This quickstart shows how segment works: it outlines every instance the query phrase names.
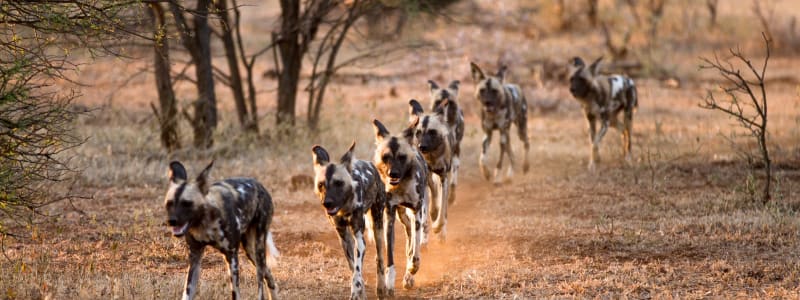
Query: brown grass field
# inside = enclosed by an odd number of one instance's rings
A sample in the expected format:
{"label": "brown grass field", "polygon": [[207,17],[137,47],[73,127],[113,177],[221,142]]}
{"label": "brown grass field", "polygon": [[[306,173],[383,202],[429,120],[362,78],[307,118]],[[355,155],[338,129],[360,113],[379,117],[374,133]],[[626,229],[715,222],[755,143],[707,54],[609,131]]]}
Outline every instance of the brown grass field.
{"label": "brown grass field", "polygon": [[[83,170],[73,188],[86,198],[49,205],[44,212],[54,215],[26,228],[30,238],[3,238],[0,262],[0,299],[174,299],[180,296],[187,270],[187,246],[164,226],[163,194],[167,186],[167,162],[180,158],[193,176],[211,159],[217,160],[211,177],[252,176],[266,184],[277,206],[272,230],[283,257],[273,269],[283,299],[342,299],[349,295],[349,272],[336,236],[310,186],[290,192],[287,181],[293,174],[312,174],[311,145],[324,144],[337,157],[354,138],[357,142],[357,157],[370,160],[374,146],[371,119],[378,117],[396,132],[405,124],[408,98],[417,98],[428,104],[426,80],[432,78],[442,83],[458,78],[462,82],[459,100],[467,117],[458,197],[449,214],[448,242],[433,241],[423,253],[416,288],[404,291],[398,275],[397,298],[523,299],[556,298],[648,299],[749,298],[800,298],[800,74],[800,57],[783,43],[774,52],[767,72],[770,112],[769,137],[775,168],[774,199],[765,205],[753,199],[763,180],[760,169],[752,173],[727,137],[742,132],[731,118],[698,107],[707,89],[715,89],[715,73],[698,70],[699,58],[738,46],[760,66],[764,56],[760,27],[747,1],[720,1],[719,28],[706,29],[707,17],[703,1],[671,0],[660,25],[660,44],[643,55],[681,79],[677,87],[656,76],[637,78],[640,101],[634,120],[634,162],[628,166],[622,161],[620,132],[610,129],[601,147],[601,161],[595,173],[586,172],[589,147],[585,121],[564,80],[542,80],[541,68],[532,63],[544,59],[563,63],[576,54],[590,59],[605,53],[602,34],[580,20],[571,31],[556,31],[552,1],[514,1],[466,0],[448,9],[452,19],[413,21],[406,35],[436,43],[436,49],[415,50],[375,68],[347,68],[343,73],[382,75],[338,82],[329,90],[320,133],[310,135],[301,125],[294,139],[278,141],[271,137],[277,82],[269,78],[258,78],[262,133],[256,136],[240,135],[229,95],[222,86],[217,88],[222,119],[213,148],[203,152],[188,148],[169,155],[160,148],[156,122],[147,104],[157,100],[152,74],[138,74],[146,60],[98,59],[82,67],[77,76],[86,84],[77,103],[95,110],[77,121],[77,131],[89,140],[71,153],[73,163]],[[468,64],[472,59],[495,70],[498,59],[510,65],[510,81],[522,84],[531,105],[528,128],[531,141],[531,172],[503,186],[485,183],[476,168],[480,149],[479,109]],[[229,298],[228,276],[223,256],[210,249],[204,259],[199,299]],[[246,21],[247,32],[266,33],[277,20],[276,4],[257,4]],[[799,3],[773,0],[775,31],[800,12]],[[616,1],[601,1],[601,16],[621,24],[635,24]],[[374,245],[367,243],[366,278],[369,298],[375,298]],[[254,298],[256,270],[248,263],[241,270],[244,299]],[[631,48],[647,49],[647,30],[634,28]],[[405,239],[398,227],[396,261],[401,275],[405,262],[402,246]],[[734,146],[751,152],[757,146],[750,137],[735,137]],[[184,106],[192,97],[189,83],[178,85]],[[298,98],[299,122],[305,122],[305,93]],[[189,125],[182,122],[183,144],[191,144]],[[267,58],[257,66],[257,73],[272,68]],[[491,150],[493,163],[499,148],[496,135]],[[518,138],[512,138],[516,153],[522,152]]]}

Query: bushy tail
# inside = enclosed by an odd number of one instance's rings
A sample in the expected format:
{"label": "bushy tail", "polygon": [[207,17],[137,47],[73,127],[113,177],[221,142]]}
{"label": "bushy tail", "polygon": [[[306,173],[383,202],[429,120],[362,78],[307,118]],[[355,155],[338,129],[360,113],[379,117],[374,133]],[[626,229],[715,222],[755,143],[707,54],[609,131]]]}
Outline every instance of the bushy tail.
{"label": "bushy tail", "polygon": [[269,231],[268,234],[266,244],[267,242],[267,252],[268,250],[267,261],[268,265],[271,267],[277,266],[278,262],[278,258],[280,257],[280,253],[278,249],[276,248],[271,231]]}

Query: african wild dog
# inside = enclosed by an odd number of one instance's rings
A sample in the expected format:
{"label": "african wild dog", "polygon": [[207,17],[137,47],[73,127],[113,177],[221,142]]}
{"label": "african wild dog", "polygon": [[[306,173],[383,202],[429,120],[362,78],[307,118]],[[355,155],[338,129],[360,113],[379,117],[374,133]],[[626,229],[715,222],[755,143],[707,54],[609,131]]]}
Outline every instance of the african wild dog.
{"label": "african wild dog", "polygon": [[[588,166],[590,170],[594,170],[595,164],[599,160],[598,147],[610,124],[622,132],[623,148],[623,155],[627,161],[630,161],[631,153],[631,133],[633,122],[633,110],[638,106],[637,91],[632,79],[621,75],[599,75],[599,65],[603,57],[598,58],[587,68],[583,60],[579,57],[574,57],[571,62],[570,69],[570,92],[581,104],[589,126],[589,135],[591,143],[591,156]],[[620,124],[618,120],[618,114],[624,110],[624,123]],[[600,117],[600,131],[596,132],[596,119]]]}
{"label": "african wild dog", "polygon": [[527,101],[519,85],[503,83],[507,68],[502,66],[495,76],[487,76],[476,63],[471,63],[471,71],[473,79],[476,83],[475,97],[482,104],[481,117],[484,135],[480,160],[480,169],[485,179],[490,180],[491,176],[486,166],[486,154],[491,142],[493,131],[499,129],[501,153],[495,171],[495,183],[498,183],[503,162],[504,154],[507,154],[510,162],[507,177],[509,181],[513,175],[514,161],[509,138],[509,131],[512,123],[517,126],[518,136],[524,144],[524,152],[523,172],[527,173],[529,168],[528,153],[530,147],[527,132]]}
{"label": "african wild dog", "polygon": [[[314,169],[315,192],[326,211],[329,220],[336,229],[352,274],[351,299],[366,299],[365,286],[362,271],[365,249],[364,228],[371,232],[376,245],[377,267],[377,293],[379,297],[393,295],[395,274],[392,252],[394,244],[385,244],[389,253],[388,274],[384,275],[383,253],[384,239],[383,229],[384,213],[387,199],[383,182],[379,178],[377,169],[371,162],[354,159],[355,141],[337,163],[331,162],[329,154],[323,147],[316,145],[312,148],[312,158]],[[386,219],[394,219],[394,215],[386,215]]]}
{"label": "african wild dog", "polygon": [[[393,216],[396,212],[405,228],[407,261],[403,284],[404,288],[409,289],[413,287],[414,283],[413,275],[419,270],[421,245],[426,242],[429,194],[428,187],[428,168],[423,157],[412,145],[414,130],[413,124],[404,130],[402,136],[392,136],[383,124],[377,120],[372,120],[376,136],[376,148],[373,160],[386,190],[388,199],[387,214]],[[387,219],[386,226],[386,234],[388,243],[393,245],[393,219]],[[392,255],[389,251],[390,262]]]}
{"label": "african wild dog", "polygon": [[447,210],[451,184],[451,180],[454,170],[453,162],[454,156],[453,146],[456,142],[455,134],[450,131],[444,115],[449,103],[449,99],[445,99],[440,103],[444,108],[438,111],[440,113],[424,114],[421,104],[412,98],[409,102],[410,108],[410,124],[414,125],[412,143],[422,155],[427,165],[429,173],[430,203],[430,212],[433,223],[432,227],[434,232],[439,234],[439,238],[444,241],[446,237]]}
{"label": "african wild dog", "polygon": [[270,260],[278,256],[269,228],[271,223],[274,209],[270,194],[257,180],[250,178],[230,178],[210,184],[209,175],[213,162],[208,165],[193,182],[188,182],[186,170],[180,162],[174,161],[169,164],[169,177],[170,183],[165,199],[167,222],[172,228],[173,235],[177,237],[184,236],[189,248],[190,266],[182,299],[193,299],[196,292],[200,276],[201,260],[206,246],[213,246],[225,255],[231,277],[232,299],[239,299],[239,245],[243,246],[248,258],[256,267],[259,299],[264,299],[264,281],[266,280],[271,299],[277,299],[277,284],[267,264],[266,250],[269,250]]}
{"label": "african wild dog", "polygon": [[[464,135],[465,125],[463,112],[457,101],[460,81],[455,80],[450,83],[447,88],[440,88],[436,82],[428,80],[432,103],[431,109],[436,113],[440,113],[444,116],[450,131],[455,137],[455,143],[451,145],[453,149],[452,168],[452,175],[449,179],[451,183],[449,189],[448,204],[452,204],[455,200],[455,195],[460,164],[460,159],[461,149],[460,145]],[[446,100],[446,105],[439,105]]]}

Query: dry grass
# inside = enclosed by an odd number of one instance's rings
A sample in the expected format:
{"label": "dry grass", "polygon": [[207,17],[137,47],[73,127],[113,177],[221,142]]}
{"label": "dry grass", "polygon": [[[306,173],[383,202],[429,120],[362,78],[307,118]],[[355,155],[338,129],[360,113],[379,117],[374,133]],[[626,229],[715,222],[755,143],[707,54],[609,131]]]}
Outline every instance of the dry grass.
{"label": "dry grass", "polygon": [[[177,298],[182,287],[187,263],[185,245],[164,229],[162,201],[168,160],[183,159],[192,175],[211,158],[218,160],[211,177],[254,176],[266,184],[276,201],[275,240],[283,255],[280,264],[273,269],[284,299],[339,299],[347,296],[349,274],[336,238],[310,188],[292,192],[286,187],[290,175],[311,173],[310,146],[319,143],[339,154],[353,138],[358,142],[356,157],[369,160],[374,145],[370,119],[378,117],[396,131],[404,125],[408,97],[427,100],[426,79],[463,80],[460,99],[468,118],[458,199],[451,211],[447,244],[432,243],[423,253],[417,288],[405,292],[397,283],[400,298],[800,298],[800,264],[795,256],[800,250],[800,118],[799,85],[781,80],[769,87],[771,145],[778,167],[775,200],[767,205],[754,204],[751,197],[759,178],[750,174],[724,137],[732,134],[732,121],[696,106],[709,83],[703,80],[680,89],[665,88],[659,81],[640,79],[640,107],[634,125],[634,164],[622,164],[619,134],[611,129],[602,145],[600,169],[594,174],[584,172],[589,150],[584,119],[562,83],[550,82],[533,92],[532,72],[526,65],[511,65],[513,81],[524,84],[533,101],[548,100],[561,102],[556,110],[543,114],[534,111],[530,117],[532,173],[500,188],[483,183],[477,171],[480,137],[477,103],[472,99],[473,85],[468,76],[468,59],[491,64],[500,58],[519,62],[540,55],[561,62],[574,55],[593,56],[602,49],[601,33],[588,31],[554,34],[535,40],[511,28],[523,25],[513,22],[497,28],[459,24],[426,24],[430,29],[417,35],[440,42],[444,51],[409,53],[407,59],[381,68],[355,71],[394,74],[397,70],[416,75],[335,86],[330,94],[320,135],[302,133],[292,140],[276,141],[266,132],[258,136],[238,135],[230,101],[222,93],[223,120],[214,149],[204,152],[186,150],[167,156],[157,145],[156,123],[144,105],[156,99],[151,77],[143,76],[117,92],[112,102],[103,100],[119,77],[104,78],[105,73],[132,74],[140,65],[105,61],[86,67],[82,76],[97,83],[97,87],[85,89],[83,103],[89,107],[111,104],[79,122],[79,131],[91,139],[75,153],[75,163],[85,169],[79,180],[79,190],[92,198],[48,207],[54,221],[33,226],[31,239],[3,239],[5,258],[0,258],[0,298],[19,299],[148,299]],[[205,258],[199,294],[201,299],[228,298],[227,275],[222,257],[210,250]],[[745,14],[723,0],[720,12],[721,34],[734,30],[735,35],[714,38],[710,49],[729,47],[720,40],[757,40],[758,33],[725,26]],[[708,53],[693,48],[672,53],[668,62],[691,73],[698,57]],[[259,110],[266,113],[261,128],[270,127],[274,82],[264,78]],[[780,56],[769,73],[793,77],[800,59]],[[242,267],[244,298],[255,295],[253,266]],[[492,10],[488,0],[477,2],[485,12],[514,16],[513,5]],[[374,290],[374,259],[366,260],[367,285]],[[398,271],[405,266],[402,251],[397,252]],[[744,139],[734,139],[740,147],[753,147]],[[515,47],[502,47],[506,41],[514,41]],[[608,11],[612,1],[600,1]],[[368,243],[369,257],[375,248]],[[398,232],[398,245],[405,240]],[[393,88],[399,96],[388,95]]]}

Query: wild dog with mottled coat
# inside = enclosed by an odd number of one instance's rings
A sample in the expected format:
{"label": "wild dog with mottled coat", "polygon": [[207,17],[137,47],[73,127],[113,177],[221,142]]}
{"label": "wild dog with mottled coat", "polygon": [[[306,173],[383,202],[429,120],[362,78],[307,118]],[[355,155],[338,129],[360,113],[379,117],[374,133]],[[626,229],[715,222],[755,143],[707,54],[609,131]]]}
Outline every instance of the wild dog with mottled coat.
{"label": "wild dog with mottled coat", "polygon": [[[456,188],[458,180],[458,173],[460,166],[461,142],[463,138],[465,129],[464,115],[457,100],[458,96],[460,81],[456,80],[452,81],[446,88],[440,88],[435,81],[429,80],[430,95],[432,101],[431,110],[435,113],[443,115],[451,133],[455,135],[455,141],[452,145],[453,158],[452,159],[452,173],[449,179],[450,185],[448,198],[448,204],[455,203]],[[445,102],[447,105],[440,105]]]}
{"label": "wild dog with mottled coat", "polygon": [[[407,258],[406,267],[403,283],[404,288],[409,289],[414,286],[414,276],[420,268],[420,252],[422,244],[426,243],[428,207],[429,203],[429,181],[428,168],[423,157],[412,145],[414,130],[413,125],[406,128],[400,136],[393,136],[379,120],[373,120],[373,125],[376,137],[376,148],[373,160],[386,189],[388,199],[387,214],[392,215],[397,214],[405,228],[406,238],[406,254]],[[393,220],[389,219],[385,224],[387,241],[393,244]]]}
{"label": "wild dog with mottled coat", "polygon": [[271,260],[278,256],[269,227],[271,223],[274,209],[271,197],[263,185],[253,178],[231,178],[212,183],[209,182],[209,174],[213,162],[208,165],[193,182],[188,181],[186,170],[180,162],[174,161],[169,164],[169,187],[165,197],[165,206],[167,214],[167,222],[172,228],[173,236],[184,237],[188,245],[190,265],[182,299],[193,299],[196,293],[201,269],[201,260],[206,246],[210,246],[224,253],[231,279],[232,299],[239,299],[239,264],[238,252],[241,244],[248,258],[256,267],[259,299],[264,299],[264,280],[268,285],[270,299],[277,299],[277,284],[267,264],[266,252],[268,248]]}
{"label": "wild dog with mottled coat", "polygon": [[379,176],[376,168],[371,162],[355,159],[354,154],[355,141],[349,149],[341,158],[338,163],[332,162],[328,153],[323,147],[316,145],[312,148],[312,159],[314,167],[315,192],[321,201],[331,223],[335,227],[351,272],[352,272],[351,299],[366,299],[365,287],[362,270],[365,253],[364,229],[371,233],[376,246],[377,276],[377,294],[379,298],[393,295],[394,291],[395,270],[392,253],[394,242],[385,244],[389,252],[388,271],[385,275],[383,256],[384,236],[384,218],[394,220],[394,215],[384,215],[387,198],[384,185]]}
{"label": "wild dog with mottled coat", "polygon": [[500,172],[503,164],[504,154],[508,154],[509,166],[506,176],[509,181],[513,176],[515,162],[509,139],[509,132],[512,124],[517,126],[519,139],[524,143],[524,152],[523,172],[527,173],[529,168],[528,155],[530,146],[527,134],[527,101],[524,94],[518,85],[504,83],[507,68],[503,66],[494,76],[486,75],[477,64],[471,62],[471,71],[473,79],[476,83],[475,97],[482,104],[481,117],[481,123],[484,134],[480,159],[480,169],[485,179],[490,180],[491,176],[486,165],[486,154],[491,142],[493,131],[497,129],[500,133],[500,144],[501,150],[499,159],[495,169],[494,179],[496,183],[500,182]]}
{"label": "wild dog with mottled coat", "polygon": [[[570,93],[580,102],[589,126],[589,135],[591,143],[591,154],[588,166],[589,170],[595,170],[595,164],[599,159],[599,145],[610,125],[622,132],[623,155],[628,162],[631,157],[631,134],[633,122],[633,112],[638,105],[637,90],[633,80],[623,75],[599,75],[599,65],[603,57],[598,58],[587,68],[583,60],[579,57],[575,57],[571,60],[570,69]],[[618,120],[619,112],[624,112],[624,117],[622,125]],[[600,118],[600,130],[596,131],[596,120]]]}
{"label": "wild dog with mottled coat", "polygon": [[453,162],[454,156],[453,146],[456,142],[455,134],[451,132],[444,116],[446,107],[449,103],[449,99],[445,99],[440,103],[444,108],[439,113],[425,114],[421,104],[412,98],[409,102],[410,110],[410,122],[414,127],[412,144],[422,155],[426,162],[430,176],[429,182],[431,205],[429,210],[431,214],[433,233],[439,233],[439,237],[443,242],[446,238],[446,231],[448,200],[450,195],[451,180],[454,170]]}

